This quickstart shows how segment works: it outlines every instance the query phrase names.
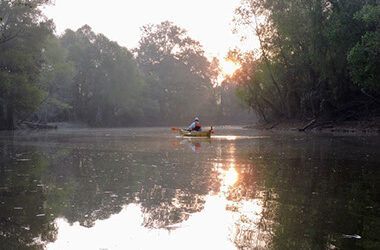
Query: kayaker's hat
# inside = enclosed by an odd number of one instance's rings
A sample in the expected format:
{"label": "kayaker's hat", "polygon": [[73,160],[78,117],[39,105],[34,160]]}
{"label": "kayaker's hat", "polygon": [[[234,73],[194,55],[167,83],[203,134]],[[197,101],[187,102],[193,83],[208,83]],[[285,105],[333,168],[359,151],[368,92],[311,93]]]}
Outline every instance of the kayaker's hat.
{"label": "kayaker's hat", "polygon": [[197,117],[193,120],[198,121],[199,121],[198,117]]}

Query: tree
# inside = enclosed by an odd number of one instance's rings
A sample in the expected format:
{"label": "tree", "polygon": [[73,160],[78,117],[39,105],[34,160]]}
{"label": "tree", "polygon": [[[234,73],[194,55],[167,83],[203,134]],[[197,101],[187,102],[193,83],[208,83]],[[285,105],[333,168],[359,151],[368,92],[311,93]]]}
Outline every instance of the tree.
{"label": "tree", "polygon": [[[247,100],[257,100],[254,108],[260,110],[261,116],[269,117],[273,120],[290,119],[337,119],[342,120],[357,119],[361,116],[373,115],[378,108],[357,86],[363,84],[367,86],[372,85],[361,78],[375,80],[376,50],[377,46],[375,33],[366,36],[360,45],[356,45],[366,33],[355,14],[364,7],[365,0],[342,1],[316,0],[311,1],[301,0],[287,0],[283,1],[271,0],[246,0],[237,10],[236,24],[252,27],[260,41],[260,56],[255,67],[250,80],[246,81],[240,95]],[[359,61],[366,57],[363,53],[363,46],[372,51],[367,63]],[[350,76],[347,54],[354,47],[348,60],[359,60],[352,63]],[[361,71],[364,67],[368,67],[366,75]],[[374,31],[376,26],[372,25],[369,31]],[[361,83],[354,84],[355,79]]]}
{"label": "tree", "polygon": [[68,111],[73,108],[69,105],[72,102],[71,91],[70,91],[75,71],[73,63],[67,60],[68,51],[64,48],[62,46],[58,38],[53,35],[51,35],[47,40],[45,49],[43,51],[43,60],[42,69],[39,78],[39,85],[47,94],[40,106],[37,114],[39,121],[47,122],[50,121],[61,121],[69,119]]}
{"label": "tree", "polygon": [[15,129],[15,117],[22,117],[29,112],[36,110],[44,97],[45,93],[37,84],[38,79],[42,63],[42,51],[47,37],[52,33],[53,27],[53,23],[45,18],[38,7],[48,1],[0,1],[0,51],[1,55],[0,60],[0,128],[5,129]]}
{"label": "tree", "polygon": [[350,64],[351,76],[355,84],[356,84],[366,93],[379,97],[380,95],[380,73],[379,69],[380,61],[380,26],[379,22],[380,14],[380,6],[365,5],[362,10],[357,13],[354,18],[364,24],[365,33],[362,37],[349,52],[348,57],[348,61]]}
{"label": "tree", "polygon": [[136,123],[136,120],[143,118],[143,111],[140,106],[144,86],[144,82],[141,74],[131,52],[115,43],[111,41],[102,34],[95,34],[89,26],[86,25],[76,31],[66,30],[65,34],[60,38],[61,43],[68,51],[68,60],[72,61],[75,67],[76,71],[71,89],[72,100],[70,104],[73,108],[73,115],[72,119],[76,120],[78,119],[91,125],[104,126],[130,125]]}
{"label": "tree", "polygon": [[139,46],[135,51],[139,65],[145,74],[150,92],[150,99],[159,104],[159,113],[157,114],[161,121],[172,121],[183,122],[191,120],[194,115],[207,116],[211,115],[209,111],[213,107],[214,99],[212,87],[212,80],[215,76],[216,72],[212,70],[211,64],[204,55],[204,52],[200,44],[189,37],[184,29],[182,29],[170,22],[166,21],[156,25],[147,25],[142,27],[142,36],[139,42]]}

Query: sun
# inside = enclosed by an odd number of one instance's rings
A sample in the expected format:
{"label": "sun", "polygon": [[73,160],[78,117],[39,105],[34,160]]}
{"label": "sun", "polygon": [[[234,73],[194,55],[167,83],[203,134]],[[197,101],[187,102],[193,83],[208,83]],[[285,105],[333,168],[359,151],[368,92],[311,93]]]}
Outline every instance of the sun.
{"label": "sun", "polygon": [[222,74],[225,76],[232,76],[235,71],[239,68],[239,65],[230,60],[225,60],[220,63],[220,66],[222,70]]}

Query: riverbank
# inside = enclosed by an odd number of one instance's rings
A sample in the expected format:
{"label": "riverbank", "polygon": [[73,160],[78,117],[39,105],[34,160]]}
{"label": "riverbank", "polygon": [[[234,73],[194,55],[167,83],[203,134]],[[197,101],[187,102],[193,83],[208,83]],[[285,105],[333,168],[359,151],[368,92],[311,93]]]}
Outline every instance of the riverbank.
{"label": "riverbank", "polygon": [[90,127],[86,124],[82,122],[54,122],[46,123],[32,122],[24,121],[19,123],[18,123],[16,127],[16,130],[26,130],[33,129],[31,130],[50,129],[57,129],[78,128],[86,128]]}
{"label": "riverbank", "polygon": [[265,130],[285,132],[304,133],[331,134],[338,134],[361,135],[380,135],[380,118],[369,121],[347,121],[343,122],[325,121],[319,121],[313,120],[305,122],[297,121],[286,121],[267,123],[261,123],[259,122],[255,124],[245,126],[244,128],[251,129]]}

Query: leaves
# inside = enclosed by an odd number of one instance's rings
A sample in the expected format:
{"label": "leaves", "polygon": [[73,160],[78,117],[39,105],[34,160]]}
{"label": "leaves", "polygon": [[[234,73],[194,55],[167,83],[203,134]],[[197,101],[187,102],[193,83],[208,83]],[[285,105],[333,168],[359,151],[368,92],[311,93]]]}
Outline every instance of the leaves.
{"label": "leaves", "polygon": [[355,19],[361,21],[365,24],[366,30],[364,36],[362,36],[361,41],[357,42],[355,46],[348,53],[347,59],[350,65],[350,72],[354,83],[361,87],[363,91],[376,96],[380,95],[380,73],[378,67],[380,63],[380,54],[379,50],[380,46],[380,34],[378,21],[380,17],[380,7],[378,6],[365,5],[355,16]]}
{"label": "leaves", "polygon": [[171,121],[175,120],[183,122],[191,121],[195,115],[210,115],[213,106],[206,105],[213,101],[212,83],[212,79],[216,78],[216,73],[205,56],[201,45],[196,41],[190,38],[184,29],[182,29],[170,22],[166,21],[156,25],[147,25],[142,28],[143,34],[136,52],[139,65],[147,77],[147,82],[148,86],[151,90],[150,98],[159,103],[159,108],[160,112],[157,114],[160,120],[167,121]]}
{"label": "leaves", "polygon": [[[378,27],[379,23],[378,7],[365,6],[364,2],[359,0],[338,2],[318,0],[309,1],[303,0],[256,0],[254,1],[244,1],[242,5],[236,12],[237,16],[235,20],[236,24],[248,28],[254,25],[253,30],[260,39],[261,58],[256,59],[256,66],[251,66],[251,73],[241,72],[241,77],[235,76],[245,94],[239,94],[264,120],[273,119],[308,119],[315,118],[328,119],[337,118],[341,110],[349,110],[353,102],[362,104],[361,108],[352,111],[357,112],[361,116],[374,116],[380,109],[374,102],[379,92],[379,74],[377,68],[379,61],[378,51],[379,43]],[[375,97],[369,100],[366,91]],[[365,91],[360,92],[358,86]]]}
{"label": "leaves", "polygon": [[0,1],[0,16],[6,16],[5,24],[0,24],[0,49],[1,53],[0,62],[0,107],[6,109],[6,118],[0,117],[0,129],[3,128],[13,129],[15,115],[24,116],[25,114],[36,110],[43,99],[46,95],[45,91],[38,86],[38,79],[42,64],[42,52],[46,39],[52,32],[52,22],[46,21],[37,7],[45,1],[30,1],[33,7],[29,8],[18,5],[21,1],[12,2],[6,1]]}

